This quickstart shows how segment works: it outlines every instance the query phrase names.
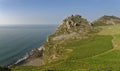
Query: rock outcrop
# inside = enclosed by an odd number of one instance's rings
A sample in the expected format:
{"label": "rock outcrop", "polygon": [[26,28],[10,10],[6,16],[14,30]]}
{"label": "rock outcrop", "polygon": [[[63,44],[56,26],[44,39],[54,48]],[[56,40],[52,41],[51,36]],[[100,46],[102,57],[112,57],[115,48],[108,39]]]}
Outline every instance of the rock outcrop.
{"label": "rock outcrop", "polygon": [[109,16],[105,15],[96,20],[92,23],[94,26],[101,26],[104,25],[102,26],[106,25],[110,25],[119,24],[120,22],[120,18],[115,16]]}
{"label": "rock outcrop", "polygon": [[74,32],[79,32],[81,26],[82,27],[87,27],[85,26],[90,27],[87,20],[83,18],[81,17],[83,16],[77,15],[73,16],[75,15],[70,15],[72,16],[65,18],[67,19],[64,19],[62,23],[57,29],[55,33],[57,35],[58,33],[58,35],[62,34],[66,34]]}
{"label": "rock outcrop", "polygon": [[57,29],[55,33],[49,36],[48,41],[51,41],[49,40],[53,41],[60,40],[73,39],[76,38],[74,39],[78,38],[82,38],[81,39],[85,37],[85,35],[89,35],[87,33],[91,32],[93,28],[91,26],[87,20],[83,18],[81,17],[83,16],[77,15],[72,15],[70,16],[63,20],[63,21],[59,27]]}

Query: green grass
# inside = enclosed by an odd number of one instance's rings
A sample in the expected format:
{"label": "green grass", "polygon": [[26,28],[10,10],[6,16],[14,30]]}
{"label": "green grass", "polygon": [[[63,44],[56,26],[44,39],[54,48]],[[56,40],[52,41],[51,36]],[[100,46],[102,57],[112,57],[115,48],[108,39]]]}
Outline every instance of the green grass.
{"label": "green grass", "polygon": [[116,71],[120,71],[120,50],[115,50],[111,52],[104,55],[102,55],[97,57],[89,58],[82,61],[84,61],[89,63],[90,65],[91,70],[95,70],[94,71],[99,69],[103,71],[108,71],[109,70]]}
{"label": "green grass", "polygon": [[117,24],[115,25],[103,26],[99,27],[103,29],[97,34],[102,35],[120,35],[120,24]]}
{"label": "green grass", "polygon": [[82,71],[86,70],[84,71],[91,69],[90,65],[92,64],[86,61],[84,61],[82,60],[99,54],[100,54],[105,52],[113,48],[112,45],[112,41],[111,43],[112,37],[110,36],[94,36],[96,37],[92,38],[81,40],[68,41],[65,43],[68,43],[60,46],[67,48],[65,49],[72,49],[72,52],[68,54],[64,55],[64,57],[58,58],[60,59],[49,64],[39,67],[19,67],[21,66],[14,68],[13,67],[13,71],[40,71],[51,70],[55,71],[53,70],[58,71]]}

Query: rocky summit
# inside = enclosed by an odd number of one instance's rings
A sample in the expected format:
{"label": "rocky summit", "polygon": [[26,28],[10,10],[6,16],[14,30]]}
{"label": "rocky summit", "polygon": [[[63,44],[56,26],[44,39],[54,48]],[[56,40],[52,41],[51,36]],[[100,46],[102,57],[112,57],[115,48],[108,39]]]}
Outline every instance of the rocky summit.
{"label": "rocky summit", "polygon": [[77,15],[72,15],[64,19],[62,23],[58,28],[55,34],[66,34],[74,32],[79,32],[80,29],[78,28],[82,27],[86,27],[85,26],[89,27],[88,21],[85,19],[81,17],[83,16]]}
{"label": "rocky summit", "polygon": [[78,15],[72,15],[68,17],[63,20],[61,24],[57,29],[54,34],[50,35],[48,41],[51,40],[61,40],[72,39],[79,38],[83,38],[87,35],[89,35],[87,33],[91,32],[93,28],[92,27],[86,19],[82,18],[82,16]]}

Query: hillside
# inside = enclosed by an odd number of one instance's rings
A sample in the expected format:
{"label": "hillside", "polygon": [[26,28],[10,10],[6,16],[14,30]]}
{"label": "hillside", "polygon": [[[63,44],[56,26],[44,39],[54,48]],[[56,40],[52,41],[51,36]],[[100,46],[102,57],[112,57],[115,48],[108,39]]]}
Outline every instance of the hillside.
{"label": "hillside", "polygon": [[[119,49],[120,41],[120,33],[119,29],[120,25],[119,22],[115,22],[115,24],[113,25],[103,25],[103,26],[93,23],[96,25],[90,25],[88,21],[80,16],[81,15],[73,15],[64,19],[62,23],[53,34],[49,36],[46,42],[43,47],[43,56],[42,58],[44,62],[44,65],[40,66],[18,66],[11,69],[14,71],[119,71],[120,65],[120,47]],[[103,23],[103,20],[108,21],[114,18],[112,17],[107,18],[108,19],[104,18],[102,21]],[[116,19],[120,19],[118,18],[116,17]],[[107,23],[105,22],[104,22],[105,24]]]}
{"label": "hillside", "polygon": [[72,51],[71,49],[67,49],[62,47],[61,45],[66,44],[66,42],[73,40],[77,40],[86,39],[93,36],[92,32],[93,33],[97,32],[97,30],[93,30],[96,28],[94,28],[89,24],[87,20],[83,18],[79,15],[72,15],[64,19],[62,23],[53,34],[48,37],[47,41],[44,45],[44,55],[43,57],[45,61],[46,64],[46,62],[48,63],[57,58],[61,56],[62,55],[64,55],[64,52],[68,52]]}
{"label": "hillside", "polygon": [[103,26],[108,25],[112,25],[119,24],[120,22],[120,18],[115,16],[109,16],[105,15],[101,17],[93,22],[91,23],[96,26],[100,26],[105,25]]}

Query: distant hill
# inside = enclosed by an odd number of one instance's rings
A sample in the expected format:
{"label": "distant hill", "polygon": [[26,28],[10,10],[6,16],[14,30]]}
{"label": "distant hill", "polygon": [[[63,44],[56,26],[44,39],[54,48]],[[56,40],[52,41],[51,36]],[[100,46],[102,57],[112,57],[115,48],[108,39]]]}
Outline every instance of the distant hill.
{"label": "distant hill", "polygon": [[110,25],[119,24],[120,22],[120,18],[115,16],[109,16],[105,15],[101,17],[93,22],[91,23],[95,26],[99,26],[106,25]]}

